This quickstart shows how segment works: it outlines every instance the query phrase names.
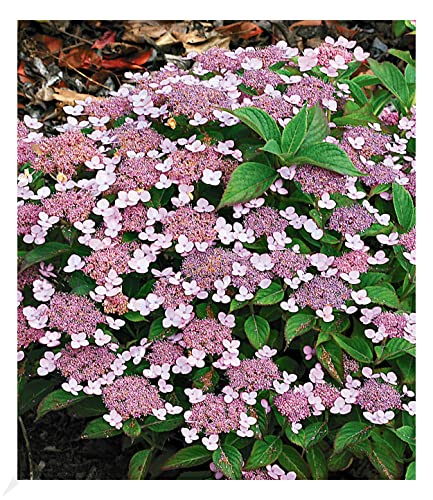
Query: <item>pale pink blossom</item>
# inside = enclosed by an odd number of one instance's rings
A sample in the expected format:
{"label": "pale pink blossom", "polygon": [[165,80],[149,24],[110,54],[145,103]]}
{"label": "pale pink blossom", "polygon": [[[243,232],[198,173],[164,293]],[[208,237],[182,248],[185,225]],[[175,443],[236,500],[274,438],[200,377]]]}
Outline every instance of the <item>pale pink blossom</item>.
{"label": "pale pink blossom", "polygon": [[222,173],[221,171],[213,171],[207,168],[205,168],[201,179],[203,183],[210,185],[215,186],[219,185],[221,181]]}
{"label": "pale pink blossom", "polygon": [[393,371],[386,373],[381,372],[380,375],[383,380],[388,383],[392,385],[397,385],[398,382],[397,377],[397,376]]}
{"label": "pale pink blossom", "polygon": [[321,318],[324,322],[332,322],[335,318],[333,314],[332,313],[333,310],[331,306],[326,306],[322,309],[324,310],[318,309],[316,311],[316,315]]}
{"label": "pale pink blossom", "polygon": [[253,392],[243,392],[241,393],[241,397],[244,402],[249,405],[253,405],[256,404],[257,392],[255,391],[251,391]]}
{"label": "pale pink blossom", "polygon": [[76,255],[77,254],[72,254],[68,259],[67,263],[68,265],[63,268],[64,271],[68,273],[74,272],[74,271],[82,269],[85,265],[80,256]]}
{"label": "pale pink blossom", "polygon": [[39,339],[39,343],[46,345],[48,347],[55,347],[59,345],[60,345],[61,334],[60,332],[50,331],[46,331],[44,335],[44,336]]}
{"label": "pale pink blossom", "polygon": [[280,307],[284,310],[291,312],[297,312],[299,309],[295,302],[295,299],[292,297],[287,300],[280,303]]}
{"label": "pale pink blossom", "polygon": [[117,413],[117,411],[113,409],[114,410],[111,410],[109,414],[105,414],[103,415],[103,419],[108,422],[111,426],[117,428],[115,429],[119,429],[123,427],[122,419],[121,415]]}
{"label": "pale pink blossom", "polygon": [[403,404],[402,406],[404,410],[408,412],[412,416],[416,414],[416,403],[415,401],[411,401],[407,404]]}
{"label": "pale pink blossom", "polygon": [[239,293],[235,295],[235,299],[240,302],[246,301],[251,299],[255,296],[253,294],[249,292],[247,288],[245,286],[241,286],[239,290]]}
{"label": "pale pink blossom", "polygon": [[213,434],[208,437],[203,437],[202,440],[203,445],[210,451],[215,451],[218,447],[219,436],[215,434]]}
{"label": "pale pink blossom", "polygon": [[345,241],[345,246],[353,250],[362,250],[367,248],[369,248],[364,245],[364,243],[361,239],[360,235],[356,234],[355,235],[345,234],[345,238],[346,242]]}
{"label": "pale pink blossom", "polygon": [[84,332],[79,332],[81,333],[72,334],[71,337],[72,341],[71,342],[71,346],[73,349],[77,349],[83,346],[85,346],[89,345],[89,341],[87,339],[86,333]]}
{"label": "pale pink blossom", "polygon": [[191,372],[192,370],[192,366],[188,363],[188,359],[184,356],[182,356],[177,359],[175,364],[172,368],[172,372],[176,374],[178,373],[183,374],[187,374]]}
{"label": "pale pink blossom", "polygon": [[246,57],[244,62],[241,65],[243,69],[248,70],[257,70],[262,68],[263,67],[263,63],[261,59],[257,58],[250,58]]}
{"label": "pale pink blossom", "polygon": [[204,357],[205,359],[206,354],[205,352],[198,349],[193,348],[189,357],[188,358],[188,362],[192,367],[196,367],[201,368],[205,366]]}
{"label": "pale pink blossom", "polygon": [[340,278],[346,281],[351,284],[358,284],[360,283],[360,279],[359,278],[360,274],[359,271],[351,271],[348,273],[340,273]]}
{"label": "pale pink blossom", "polygon": [[375,424],[386,424],[393,419],[395,415],[393,411],[388,411],[384,412],[383,410],[379,410],[373,413],[369,412],[363,412],[363,415],[366,419]]}
{"label": "pale pink blossom", "polygon": [[221,310],[218,314],[218,319],[222,325],[232,328],[235,326],[235,316],[232,314],[227,314],[222,311]]}
{"label": "pale pink blossom", "polygon": [[386,257],[384,250],[379,250],[373,255],[375,256],[370,256],[367,260],[368,263],[372,265],[381,265],[386,263],[390,260]]}
{"label": "pale pink blossom", "polygon": [[331,407],[330,412],[334,414],[339,414],[344,415],[350,413],[351,409],[352,409],[351,405],[346,403],[343,397],[338,397],[335,401],[333,407]]}
{"label": "pale pink blossom", "polygon": [[304,351],[305,358],[307,361],[311,359],[315,354],[316,353],[315,349],[308,345],[305,345],[303,348],[303,353]]}
{"label": "pale pink blossom", "polygon": [[367,59],[370,55],[370,53],[368,52],[364,52],[362,48],[359,46],[357,47],[356,47],[353,53],[354,57],[356,61],[362,62]]}
{"label": "pale pink blossom", "polygon": [[408,389],[407,385],[403,385],[402,391],[404,395],[410,398],[415,396],[415,393],[411,390]]}
{"label": "pale pink blossom", "polygon": [[55,354],[50,351],[44,352],[44,356],[39,362],[40,366],[38,367],[37,372],[39,376],[44,376],[52,372],[56,369],[56,360],[62,355],[59,353]]}
{"label": "pale pink blossom", "polygon": [[388,245],[392,246],[398,244],[399,234],[396,232],[391,232],[389,236],[382,234],[377,235],[376,237],[377,239],[381,244]]}
{"label": "pale pink blossom", "polygon": [[336,202],[330,198],[330,197],[329,193],[325,192],[324,192],[321,197],[321,198],[318,202],[318,206],[325,209],[331,209],[335,208],[336,204]]}
{"label": "pale pink blossom", "polygon": [[193,125],[194,126],[199,126],[204,124],[208,122],[208,119],[204,117],[199,113],[195,113],[193,119],[189,120],[189,124]]}
{"label": "pale pink blossom", "polygon": [[370,303],[372,300],[368,297],[367,292],[365,289],[361,289],[363,290],[356,291],[352,291],[351,294],[352,299],[354,300],[356,304],[361,305],[365,305]]}
{"label": "pale pink blossom", "polygon": [[79,393],[83,388],[83,386],[79,384],[78,383],[74,378],[70,378],[67,382],[63,382],[61,386],[64,391],[69,392],[74,395],[78,395],[78,391]]}
{"label": "pale pink blossom", "polygon": [[277,349],[271,349],[269,346],[265,345],[255,353],[255,356],[259,358],[260,359],[268,358],[272,358],[276,353],[277,355]]}
{"label": "pale pink blossom", "polygon": [[291,429],[294,434],[298,434],[299,432],[302,428],[302,424],[298,422],[293,422],[291,425]]}
{"label": "pale pink blossom", "polygon": [[181,433],[184,437],[186,444],[190,444],[194,441],[199,439],[199,437],[195,428],[190,429],[186,428],[181,428]]}

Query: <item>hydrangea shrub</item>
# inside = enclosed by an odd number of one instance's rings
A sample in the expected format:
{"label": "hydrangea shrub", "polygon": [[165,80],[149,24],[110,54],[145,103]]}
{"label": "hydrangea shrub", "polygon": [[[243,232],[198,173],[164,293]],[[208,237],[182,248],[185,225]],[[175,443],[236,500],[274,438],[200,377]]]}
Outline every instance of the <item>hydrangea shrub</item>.
{"label": "hydrangea shrub", "polygon": [[300,53],[283,42],[267,47],[229,50],[214,48],[202,54],[189,53],[183,70],[171,64],[151,73],[125,73],[126,83],[106,98],[88,98],[63,108],[67,119],[53,130],[27,115],[18,124],[18,310],[19,410],[22,414],[36,405],[37,418],[62,408],[83,419],[83,439],[99,439],[125,434],[137,450],[130,461],[129,478],[265,480],[325,479],[351,467],[354,461],[368,460],[377,477],[388,479],[414,479],[415,435],[415,139],[416,135],[415,64],[408,53],[393,51],[400,64],[376,63],[362,48],[341,37]]}

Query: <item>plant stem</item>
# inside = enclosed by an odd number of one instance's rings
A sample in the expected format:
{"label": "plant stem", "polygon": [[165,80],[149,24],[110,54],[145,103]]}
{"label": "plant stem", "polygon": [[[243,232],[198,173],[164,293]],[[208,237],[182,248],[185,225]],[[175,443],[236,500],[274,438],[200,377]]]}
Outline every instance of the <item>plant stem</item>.
{"label": "plant stem", "polygon": [[18,419],[26,447],[29,465],[29,479],[32,480],[34,479],[33,464],[33,463],[30,444],[25,426],[21,416],[19,416]]}

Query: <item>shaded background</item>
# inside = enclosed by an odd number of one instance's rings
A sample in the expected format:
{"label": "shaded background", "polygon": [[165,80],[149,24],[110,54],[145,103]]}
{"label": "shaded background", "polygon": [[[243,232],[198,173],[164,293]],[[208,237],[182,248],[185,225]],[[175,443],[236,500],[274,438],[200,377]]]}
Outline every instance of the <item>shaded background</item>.
{"label": "shaded background", "polygon": [[[289,46],[303,48],[319,46],[328,35],[335,39],[341,36],[355,40],[378,61],[388,60],[399,66],[400,61],[387,53],[390,48],[410,51],[415,59],[415,39],[396,21],[327,21],[263,20],[243,21],[217,20],[195,21],[20,21],[18,26],[17,99],[19,117],[30,114],[45,123],[45,132],[50,133],[54,126],[65,120],[62,107],[90,95],[104,96],[121,85],[124,71],[142,72],[156,70],[168,62],[181,65],[186,63],[182,58],[190,51],[202,52],[216,45],[231,50],[246,46],[262,47],[285,39]],[[51,412],[36,422],[34,410],[27,411],[23,416],[24,430],[19,426],[18,445],[18,479],[29,479],[29,451],[31,455],[34,479],[127,479],[129,459],[140,447],[125,436],[87,441],[79,438],[85,426],[85,419],[75,416],[73,407],[65,411]],[[355,460],[347,471],[329,475],[329,479],[378,479],[377,474],[368,461]],[[169,472],[158,478],[170,479]],[[26,447],[24,431],[28,442]]]}

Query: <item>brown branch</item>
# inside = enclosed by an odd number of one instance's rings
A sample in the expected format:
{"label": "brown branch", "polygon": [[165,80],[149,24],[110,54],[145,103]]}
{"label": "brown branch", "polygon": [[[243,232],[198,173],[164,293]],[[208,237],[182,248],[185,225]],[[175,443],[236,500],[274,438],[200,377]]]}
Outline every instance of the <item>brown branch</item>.
{"label": "brown branch", "polygon": [[34,479],[33,464],[33,463],[30,444],[25,426],[21,416],[19,416],[18,419],[21,428],[22,434],[24,439],[27,452],[28,459],[29,465],[29,479],[32,480]]}

